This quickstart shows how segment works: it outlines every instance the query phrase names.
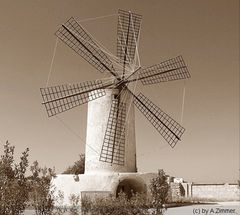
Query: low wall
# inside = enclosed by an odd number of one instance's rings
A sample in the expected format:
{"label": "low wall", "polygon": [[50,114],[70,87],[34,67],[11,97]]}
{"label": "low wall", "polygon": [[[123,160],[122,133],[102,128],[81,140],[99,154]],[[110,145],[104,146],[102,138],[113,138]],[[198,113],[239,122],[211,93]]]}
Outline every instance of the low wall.
{"label": "low wall", "polygon": [[152,178],[156,177],[156,173],[108,173],[103,174],[80,174],[82,175],[60,174],[53,178],[51,183],[54,188],[56,197],[57,197],[59,190],[64,196],[62,204],[67,205],[71,205],[70,198],[72,194],[81,197],[85,195],[89,196],[91,198],[95,196],[104,196],[112,194],[116,196],[119,185],[122,183],[126,184],[137,191],[149,193],[150,192],[148,188]]}
{"label": "low wall", "polygon": [[207,184],[187,183],[182,183],[182,185],[185,191],[185,197],[197,198],[202,199],[206,199],[216,201],[239,201],[240,199],[240,190],[237,184]]}
{"label": "low wall", "polygon": [[[99,195],[106,195],[110,194],[117,195],[117,190],[122,183],[129,186],[136,191],[145,192],[150,196],[150,191],[149,186],[151,179],[158,175],[155,173],[115,173],[113,174],[98,174],[97,176],[94,174],[85,174],[76,176],[74,175],[57,175],[57,177],[53,178],[52,183],[56,189],[56,191],[61,191],[64,195],[63,203],[67,205],[70,204],[69,197],[73,194],[82,196],[83,195],[88,195],[92,196]],[[194,198],[202,200],[213,201],[240,201],[240,190],[237,184],[210,184],[182,183],[178,183],[170,182],[171,193],[170,193],[173,200],[183,197]]]}

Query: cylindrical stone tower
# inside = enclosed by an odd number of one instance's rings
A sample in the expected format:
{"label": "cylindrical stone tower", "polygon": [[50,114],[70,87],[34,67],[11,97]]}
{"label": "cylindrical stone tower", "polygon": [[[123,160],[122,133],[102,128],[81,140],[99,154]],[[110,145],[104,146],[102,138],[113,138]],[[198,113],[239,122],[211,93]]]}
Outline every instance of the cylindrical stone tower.
{"label": "cylindrical stone tower", "polygon": [[136,151],[135,128],[135,116],[134,112],[133,99],[131,93],[126,93],[121,99],[126,105],[126,112],[125,135],[125,147],[124,166],[100,161],[100,155],[103,143],[112,102],[112,100],[119,93],[118,89],[106,89],[106,95],[102,97],[92,101],[88,103],[87,129],[86,143],[85,156],[85,174],[103,173],[130,172],[136,172]]}

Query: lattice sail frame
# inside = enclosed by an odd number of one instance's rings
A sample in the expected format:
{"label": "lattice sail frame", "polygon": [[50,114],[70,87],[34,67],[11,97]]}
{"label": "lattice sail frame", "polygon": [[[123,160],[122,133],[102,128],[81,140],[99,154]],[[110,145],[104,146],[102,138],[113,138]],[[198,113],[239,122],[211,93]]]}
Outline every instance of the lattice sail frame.
{"label": "lattice sail frame", "polygon": [[190,74],[182,57],[183,56],[177,56],[177,57],[167,60],[161,63],[147,68],[142,70],[139,75],[139,79],[143,79],[141,81],[143,85],[155,84],[157,83],[170,81],[183,79],[190,78]]}
{"label": "lattice sail frame", "polygon": [[167,114],[164,112],[157,106],[153,103],[146,97],[142,94],[140,93],[139,95],[135,97],[134,102],[136,106],[156,129],[159,132],[172,148],[173,148],[180,139],[185,130],[183,127],[174,120]]}
{"label": "lattice sail frame", "polygon": [[107,126],[101,151],[99,160],[105,162],[124,166],[125,156],[125,134],[126,112],[126,104],[119,101],[119,97],[118,99],[112,99],[112,102],[108,119]]}
{"label": "lattice sail frame", "polygon": [[101,80],[97,80],[95,81],[90,81],[82,83],[67,85],[62,85],[44,88],[40,89],[43,100],[43,105],[44,103],[48,116],[50,117],[68,110],[80,105],[84,104],[88,102],[96,99],[106,95],[106,93],[104,89],[103,88],[103,84]]}
{"label": "lattice sail frame", "polygon": [[135,58],[136,47],[137,45],[139,34],[141,23],[142,16],[138,14],[133,13],[129,11],[119,10],[118,13],[118,17],[117,38],[117,56],[119,59],[120,63],[126,62],[128,64],[132,64]]}
{"label": "lattice sail frame", "polygon": [[148,85],[155,84],[163,82],[173,81],[177,80],[186,79],[191,77],[186,65],[184,61],[182,56],[181,55],[174,58],[167,60],[155,65],[145,68],[141,68],[135,72],[126,79],[126,83],[130,83],[131,82],[140,80],[141,81],[143,85]]}
{"label": "lattice sail frame", "polygon": [[68,46],[72,49],[78,54],[82,57],[99,71],[101,72],[110,71],[114,71],[114,68],[112,62],[108,57],[94,41],[91,37],[77,21],[72,17],[56,31],[55,35],[60,39]]}

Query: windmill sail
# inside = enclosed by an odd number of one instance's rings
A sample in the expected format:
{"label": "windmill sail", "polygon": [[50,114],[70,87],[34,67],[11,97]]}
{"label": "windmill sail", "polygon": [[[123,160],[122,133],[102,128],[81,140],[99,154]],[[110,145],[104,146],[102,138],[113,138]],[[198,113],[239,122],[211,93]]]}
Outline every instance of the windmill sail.
{"label": "windmill sail", "polygon": [[185,130],[184,128],[163,111],[142,94],[140,93],[139,95],[134,97],[134,103],[136,106],[151,123],[156,129],[159,132],[172,148],[173,148],[180,139]]}
{"label": "windmill sail", "polygon": [[140,81],[141,79],[142,84],[146,85],[170,81],[183,79],[190,78],[190,74],[181,55],[176,57],[168,60],[156,65],[147,68],[140,71],[139,76]]}
{"label": "windmill sail", "polygon": [[118,101],[120,100],[118,99],[113,99],[109,115],[106,132],[105,133],[104,140],[101,151],[100,156],[100,161],[124,166],[125,148],[125,132],[126,110],[126,104]]}
{"label": "windmill sail", "polygon": [[182,79],[186,79],[191,77],[186,65],[182,57],[183,56],[179,56],[163,62],[159,64],[155,65],[145,68],[138,68],[135,72],[128,76],[124,82],[124,83],[128,83],[136,81],[141,81],[143,85],[156,84],[162,82],[173,81]]}
{"label": "windmill sail", "polygon": [[134,61],[136,49],[137,42],[138,40],[141,22],[142,16],[134,13],[122,10],[119,10],[118,15],[117,39],[117,57],[119,58],[120,62],[124,64],[124,66],[123,70],[126,70],[125,69],[125,64],[132,64]]}
{"label": "windmill sail", "polygon": [[43,100],[43,105],[44,103],[48,116],[50,117],[55,115],[73,108],[80,105],[96,99],[105,95],[106,94],[104,89],[105,85],[104,86],[101,80],[96,80],[98,81],[90,81],[82,83],[69,85],[63,85],[44,88],[40,89]]}
{"label": "windmill sail", "polygon": [[177,57],[173,58],[156,65],[151,66],[146,68],[139,68],[133,73],[126,78],[125,83],[128,83],[141,80],[142,84],[147,85],[154,84],[162,82],[165,82],[177,80],[190,78],[190,74],[181,55]]}
{"label": "windmill sail", "polygon": [[78,54],[82,57],[89,63],[97,69],[98,71],[103,72],[107,71],[111,73],[115,76],[117,76],[117,75],[114,71],[113,65],[111,61],[108,57],[101,49],[93,40],[90,36],[78,22],[72,17],[56,31],[55,35],[60,39]]}

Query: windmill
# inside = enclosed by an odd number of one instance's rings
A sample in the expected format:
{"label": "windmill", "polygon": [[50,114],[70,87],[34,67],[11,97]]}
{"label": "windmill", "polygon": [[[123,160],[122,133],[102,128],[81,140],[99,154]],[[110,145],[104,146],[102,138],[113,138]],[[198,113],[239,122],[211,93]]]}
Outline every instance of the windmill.
{"label": "windmill", "polygon": [[139,66],[138,45],[142,16],[130,11],[118,10],[117,39],[117,56],[109,55],[103,47],[72,17],[59,27],[55,34],[58,38],[94,67],[98,71],[109,75],[109,80],[96,80],[76,84],[55,86],[51,87],[41,88],[41,93],[46,110],[49,117],[56,115],[83,104],[88,103],[88,112],[87,143],[90,147],[86,147],[86,172],[105,170],[121,172],[136,172],[136,147],[135,138],[134,105],[141,112],[162,136],[169,145],[173,148],[180,139],[185,129],[167,114],[141,93],[137,94],[129,87],[129,83],[135,83],[140,80],[143,85],[150,85],[165,82],[189,78],[190,75],[182,56],[178,56],[155,65],[146,68]]}

